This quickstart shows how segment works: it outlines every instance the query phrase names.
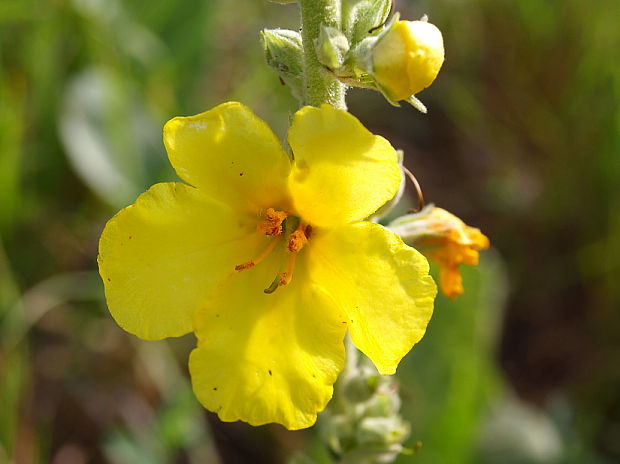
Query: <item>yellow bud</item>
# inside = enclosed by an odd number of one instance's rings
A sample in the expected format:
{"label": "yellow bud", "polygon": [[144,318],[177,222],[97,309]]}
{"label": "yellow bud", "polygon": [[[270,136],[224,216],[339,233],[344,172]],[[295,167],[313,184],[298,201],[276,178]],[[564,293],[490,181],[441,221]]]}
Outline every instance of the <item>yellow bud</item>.
{"label": "yellow bud", "polygon": [[444,61],[444,50],[442,34],[436,26],[425,21],[398,21],[384,36],[379,39],[372,52],[372,65],[374,78],[388,96],[395,101],[406,99],[429,86],[435,79]]}

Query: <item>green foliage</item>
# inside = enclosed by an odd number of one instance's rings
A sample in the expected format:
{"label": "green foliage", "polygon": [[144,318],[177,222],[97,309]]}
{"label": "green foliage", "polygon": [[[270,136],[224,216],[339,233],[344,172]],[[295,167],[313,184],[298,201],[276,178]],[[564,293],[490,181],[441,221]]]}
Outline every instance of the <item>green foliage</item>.
{"label": "green foliage", "polygon": [[493,357],[496,347],[503,306],[506,296],[506,283],[501,261],[497,257],[483,252],[485,258],[478,268],[462,267],[466,292],[453,302],[440,295],[437,300],[435,312],[426,336],[416,349],[408,356],[399,373],[403,398],[407,416],[412,418],[412,440],[423,442],[418,455],[401,457],[401,462],[448,463],[462,463],[475,462],[477,431],[481,426],[490,401],[500,392],[502,387]]}
{"label": "green foliage", "polygon": [[284,29],[264,29],[261,33],[261,39],[263,46],[267,64],[276,70],[285,84],[289,87],[294,97],[301,101],[303,100],[303,49],[301,36],[298,32]]}
{"label": "green foliage", "polygon": [[391,0],[345,0],[342,2],[343,8],[343,31],[348,38],[352,48],[376,30],[379,30],[381,25],[385,23],[391,10],[392,4]]}
{"label": "green foliage", "polygon": [[319,60],[323,65],[332,70],[338,69],[343,65],[346,55],[349,50],[349,44],[345,35],[338,29],[331,27],[325,26],[320,29],[319,36],[315,45],[316,52]]}

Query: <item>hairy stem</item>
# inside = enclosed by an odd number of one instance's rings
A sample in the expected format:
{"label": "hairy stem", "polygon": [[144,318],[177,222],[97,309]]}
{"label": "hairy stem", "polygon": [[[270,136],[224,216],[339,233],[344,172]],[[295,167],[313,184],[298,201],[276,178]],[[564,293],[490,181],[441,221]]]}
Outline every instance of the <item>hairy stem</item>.
{"label": "hairy stem", "polygon": [[298,0],[301,11],[302,40],[304,49],[304,104],[315,106],[319,106],[325,102],[337,108],[346,109],[345,96],[346,86],[339,81],[331,73],[327,72],[317,58],[315,43],[319,35],[322,24],[323,25],[339,28],[341,19],[341,0]]}

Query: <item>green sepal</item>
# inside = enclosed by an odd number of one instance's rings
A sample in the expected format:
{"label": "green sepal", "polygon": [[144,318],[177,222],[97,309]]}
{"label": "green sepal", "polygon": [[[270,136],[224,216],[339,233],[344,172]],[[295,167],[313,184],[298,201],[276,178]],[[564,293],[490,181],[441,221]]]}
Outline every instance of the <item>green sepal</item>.
{"label": "green sepal", "polygon": [[352,64],[355,68],[360,69],[369,74],[372,74],[373,69],[372,56],[372,52],[377,43],[393,28],[400,18],[400,12],[395,12],[388,21],[368,35],[367,35],[354,45],[356,47],[351,49],[350,58],[352,60]]}
{"label": "green sepal", "polygon": [[343,30],[349,41],[352,47],[370,35],[378,33],[382,26],[386,21],[390,13],[392,4],[391,0],[343,0],[342,4],[343,16]]}
{"label": "green sepal", "polygon": [[267,63],[276,70],[284,83],[288,86],[295,97],[301,101],[303,98],[303,48],[301,35],[295,31],[283,29],[265,29],[261,31],[261,39]]}
{"label": "green sepal", "polygon": [[[418,98],[413,95],[409,96],[405,101],[423,114],[427,114],[427,108]],[[375,81],[375,86],[377,89],[384,97],[389,104],[395,107],[399,107],[401,106],[399,102],[392,99],[387,91],[385,90],[379,85]]]}
{"label": "green sepal", "polygon": [[335,28],[323,25],[320,30],[319,36],[315,44],[316,51],[319,62],[331,70],[336,70],[342,67],[349,49],[349,43],[345,35],[339,30]]}

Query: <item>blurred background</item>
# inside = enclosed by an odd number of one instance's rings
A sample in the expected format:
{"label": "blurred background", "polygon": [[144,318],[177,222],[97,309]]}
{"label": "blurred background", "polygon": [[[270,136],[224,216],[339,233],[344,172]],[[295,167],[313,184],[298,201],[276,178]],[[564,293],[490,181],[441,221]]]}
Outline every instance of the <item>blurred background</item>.
{"label": "blurred background", "polygon": [[[406,164],[420,180],[426,197],[489,235],[493,248],[483,253],[480,267],[463,269],[466,293],[453,302],[440,297],[426,337],[405,359],[398,370],[404,415],[413,425],[408,445],[423,442],[419,453],[398,458],[400,463],[620,463],[620,54],[620,2],[564,0],[400,0],[397,6],[404,18],[415,19],[426,13],[443,32],[448,57],[436,83],[418,96],[430,110],[425,117],[411,108],[396,109],[370,91],[350,91],[349,110],[406,154]],[[297,8],[255,0],[1,0],[0,5],[0,463],[239,463],[330,462],[314,430],[289,432],[278,426],[253,428],[240,423],[224,424],[202,409],[191,392],[186,365],[193,336],[158,342],[143,342],[119,329],[107,312],[96,267],[97,240],[105,222],[152,183],[175,179],[161,140],[161,125],[172,116],[195,114],[232,98],[251,107],[283,136],[296,103],[263,60],[257,34],[262,27],[298,27]]]}

